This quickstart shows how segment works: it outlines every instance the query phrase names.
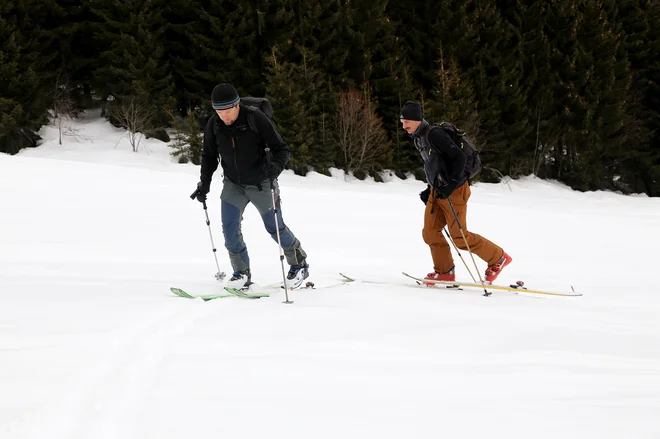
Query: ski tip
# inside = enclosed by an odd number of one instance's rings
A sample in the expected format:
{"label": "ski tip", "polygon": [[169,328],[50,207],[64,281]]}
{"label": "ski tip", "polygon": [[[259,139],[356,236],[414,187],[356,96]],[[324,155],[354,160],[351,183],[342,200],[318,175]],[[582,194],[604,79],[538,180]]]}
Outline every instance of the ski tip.
{"label": "ski tip", "polygon": [[343,277],[346,281],[351,282],[355,281],[355,279],[348,276],[340,272],[339,271],[339,275]]}

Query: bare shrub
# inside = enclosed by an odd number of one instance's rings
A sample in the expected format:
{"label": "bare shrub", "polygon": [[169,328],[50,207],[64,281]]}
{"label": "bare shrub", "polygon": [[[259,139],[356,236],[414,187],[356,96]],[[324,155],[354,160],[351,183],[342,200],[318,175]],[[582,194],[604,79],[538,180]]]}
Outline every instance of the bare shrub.
{"label": "bare shrub", "polygon": [[336,120],[336,140],[342,154],[346,171],[350,171],[357,176],[364,175],[375,168],[379,159],[387,153],[389,146],[389,141],[381,120],[376,114],[367,92],[363,94],[354,89],[340,92],[338,110]]}
{"label": "bare shrub", "polygon": [[143,96],[129,96],[115,99],[110,104],[109,116],[114,122],[127,129],[127,135],[133,151],[137,152],[141,141],[145,134],[154,130],[154,125],[158,112],[157,110],[147,98]]}

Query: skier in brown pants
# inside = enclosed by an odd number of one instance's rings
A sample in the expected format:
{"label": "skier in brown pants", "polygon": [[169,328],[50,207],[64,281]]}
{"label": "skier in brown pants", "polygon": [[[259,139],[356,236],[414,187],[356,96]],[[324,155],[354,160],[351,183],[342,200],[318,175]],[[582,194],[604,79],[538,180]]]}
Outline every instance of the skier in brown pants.
{"label": "skier in brown pants", "polygon": [[512,259],[503,249],[482,236],[468,231],[467,224],[467,205],[471,192],[468,180],[470,170],[466,169],[467,155],[451,138],[444,129],[430,126],[423,118],[420,103],[408,101],[403,106],[400,118],[404,129],[410,134],[425,164],[428,186],[419,196],[426,205],[423,232],[423,239],[430,247],[435,270],[428,274],[425,279],[455,282],[455,266],[449,244],[443,235],[443,228],[447,226],[452,239],[459,249],[469,250],[488,264],[485,274],[485,282],[492,283]]}

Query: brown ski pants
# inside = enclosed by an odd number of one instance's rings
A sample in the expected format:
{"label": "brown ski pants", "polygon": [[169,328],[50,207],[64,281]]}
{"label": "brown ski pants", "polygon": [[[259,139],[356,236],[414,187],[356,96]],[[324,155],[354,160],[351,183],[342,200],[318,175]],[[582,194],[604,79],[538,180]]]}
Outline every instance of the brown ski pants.
{"label": "brown ski pants", "polygon": [[[443,228],[448,225],[449,233],[458,248],[464,250],[469,249],[489,265],[493,264],[503,255],[503,249],[480,235],[468,231],[467,222],[467,203],[471,193],[470,185],[466,182],[455,190],[449,197],[462,227],[468,246],[464,240],[449,203],[447,199],[439,199],[432,189],[426,206],[423,231],[423,239],[430,247],[435,272],[445,274],[455,266],[449,244],[443,235]],[[471,262],[466,258],[467,263]]]}

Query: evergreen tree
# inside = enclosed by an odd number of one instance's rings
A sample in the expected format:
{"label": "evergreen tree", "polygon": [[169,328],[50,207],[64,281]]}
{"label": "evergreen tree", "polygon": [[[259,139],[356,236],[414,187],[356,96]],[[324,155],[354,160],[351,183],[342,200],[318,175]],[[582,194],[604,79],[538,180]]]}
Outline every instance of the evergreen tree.
{"label": "evergreen tree", "polygon": [[392,92],[392,98],[395,103],[396,113],[394,118],[388,122],[387,118],[383,117],[383,124],[390,134],[392,153],[392,162],[391,166],[400,178],[405,178],[405,172],[417,171],[414,174],[421,179],[425,179],[417,150],[413,147],[409,134],[403,130],[399,117],[401,109],[406,101],[411,100],[415,100],[417,88],[413,81],[409,71],[409,67],[405,60],[397,59],[393,59],[390,68],[390,73],[393,83]]}
{"label": "evergreen tree", "polygon": [[446,121],[452,122],[475,138],[479,135],[478,112],[472,84],[468,76],[462,72],[455,58],[446,56],[441,42],[438,56],[436,72],[437,79],[431,94],[432,101],[426,114],[427,119],[432,123]]}
{"label": "evergreen tree", "polygon": [[[209,99],[210,93],[214,84],[209,71],[205,53],[206,44],[213,42],[202,35],[201,19],[204,4],[202,0],[172,0],[165,5],[163,11],[163,19],[167,24],[164,36],[164,43],[165,51],[164,56],[170,69],[172,80],[175,103],[173,107],[180,114],[185,115],[190,108],[198,108]],[[203,36],[203,41],[199,39],[198,34]]]}
{"label": "evergreen tree", "polygon": [[165,107],[172,104],[173,96],[173,84],[167,63],[163,60],[165,24],[160,11],[164,5],[163,0],[99,0],[92,3],[92,12],[101,20],[95,25],[96,37],[103,48],[98,57],[98,61],[93,72],[94,87],[104,96],[112,95],[116,98],[132,97],[151,102],[153,106],[161,115],[161,122],[166,121]]}
{"label": "evergreen tree", "polygon": [[440,39],[440,28],[439,23],[446,21],[446,17],[452,14],[450,0],[437,0],[432,2],[427,0],[411,0],[404,2],[388,2],[385,11],[386,16],[393,21],[399,49],[397,55],[408,63],[408,74],[412,83],[416,84],[419,88],[418,92],[430,90],[435,84],[435,62]]}
{"label": "evergreen tree", "polygon": [[630,88],[631,78],[627,51],[624,44],[617,0],[604,0],[600,1],[588,1],[585,8],[585,29],[584,34],[586,38],[581,39],[582,43],[589,43],[583,53],[588,51],[587,59],[592,65],[585,92],[591,102],[589,134],[593,134],[593,147],[589,152],[590,160],[599,164],[588,166],[588,183],[591,190],[614,188],[616,182],[620,177],[621,162],[629,154],[624,147],[626,139],[623,131],[627,96]]}
{"label": "evergreen tree", "polygon": [[658,110],[660,103],[660,43],[660,3],[643,0],[623,2],[620,8],[623,30],[625,37],[625,46],[631,66],[632,82],[626,101],[626,122],[624,128],[626,136],[626,144],[623,150],[629,154],[621,164],[621,181],[629,186],[632,192],[643,192],[658,196],[660,192],[660,137],[654,137],[654,132],[660,124],[660,114]]}
{"label": "evergreen tree", "polygon": [[504,15],[513,23],[518,23],[517,27],[523,44],[522,59],[523,79],[522,83],[525,91],[529,110],[529,119],[532,130],[530,137],[533,142],[530,148],[533,152],[528,171],[537,175],[552,172],[545,166],[551,164],[549,157],[550,153],[559,142],[560,132],[560,125],[558,119],[562,109],[561,103],[556,100],[554,94],[558,87],[557,67],[563,68],[565,64],[555,65],[551,63],[560,61],[553,57],[554,52],[550,40],[551,36],[555,31],[549,31],[551,18],[551,5],[544,2],[534,2],[528,5],[511,8],[510,2],[506,1],[501,5],[506,11]]}
{"label": "evergreen tree", "polygon": [[28,24],[28,11],[10,0],[0,0],[0,152],[15,154],[21,149],[27,147],[34,147],[40,138],[37,133],[41,125],[47,122],[47,105],[40,90],[41,86],[38,75],[35,69],[35,57],[33,53],[27,52],[28,45],[20,26]]}
{"label": "evergreen tree", "polygon": [[96,55],[98,48],[94,45],[90,27],[87,22],[94,19],[89,10],[90,1],[70,0],[29,0],[24,3],[29,6],[30,16],[24,25],[29,26],[30,40],[30,51],[35,54],[35,67],[39,72],[45,95],[52,101],[71,98],[76,107],[91,106],[91,89],[87,86],[90,76],[89,67]]}
{"label": "evergreen tree", "polygon": [[308,115],[309,111],[302,97],[303,87],[303,74],[298,66],[286,60],[282,60],[276,46],[268,60],[268,75],[266,80],[268,92],[267,96],[273,105],[279,128],[280,133],[289,145],[291,152],[291,157],[287,165],[297,173],[306,174],[306,166],[310,163],[312,146],[314,138],[313,132],[308,124]]}
{"label": "evergreen tree", "polygon": [[444,44],[448,49],[448,56],[456,58],[460,67],[473,87],[479,111],[479,134],[475,140],[482,146],[482,157],[485,163],[507,174],[516,176],[524,172],[520,165],[530,132],[526,99],[523,93],[521,81],[523,73],[521,60],[522,42],[514,31],[510,23],[502,19],[502,15],[493,2],[489,0],[473,0],[468,2],[460,1],[453,1],[450,7],[451,12],[446,15],[439,24],[442,28],[438,31],[444,42],[456,42],[456,44]]}
{"label": "evergreen tree", "polygon": [[552,0],[548,2],[535,2],[525,10],[523,23],[528,26],[524,35],[526,67],[525,71],[526,83],[529,94],[530,115],[534,118],[537,160],[542,161],[542,165],[535,164],[541,176],[563,180],[566,171],[571,169],[568,151],[578,140],[577,132],[580,128],[575,126],[580,119],[576,114],[580,99],[575,85],[578,81],[577,62],[577,41],[579,23],[583,20],[582,13],[576,6],[576,0]]}
{"label": "evergreen tree", "polygon": [[[180,97],[181,105],[200,100],[208,104],[203,107],[210,113],[210,94],[217,83],[228,82],[235,86],[241,95],[264,96],[265,86],[263,79],[262,57],[265,52],[257,45],[258,11],[251,1],[245,0],[236,1],[192,0],[190,6],[194,12],[178,19],[177,24],[170,29],[176,35],[171,41],[177,42],[169,56],[173,61],[173,76],[177,84],[181,88]],[[176,14],[178,10],[172,9],[170,14]]]}
{"label": "evergreen tree", "polygon": [[419,160],[410,153],[410,141],[408,135],[401,129],[399,115],[404,101],[416,98],[415,88],[406,69],[410,66],[403,55],[404,49],[396,35],[397,24],[387,16],[387,1],[361,1],[350,3],[355,24],[355,31],[359,36],[352,45],[354,57],[354,79],[370,89],[370,101],[374,111],[379,115],[393,147],[392,155],[387,155],[394,161],[386,165],[398,171],[410,170],[419,166]]}

